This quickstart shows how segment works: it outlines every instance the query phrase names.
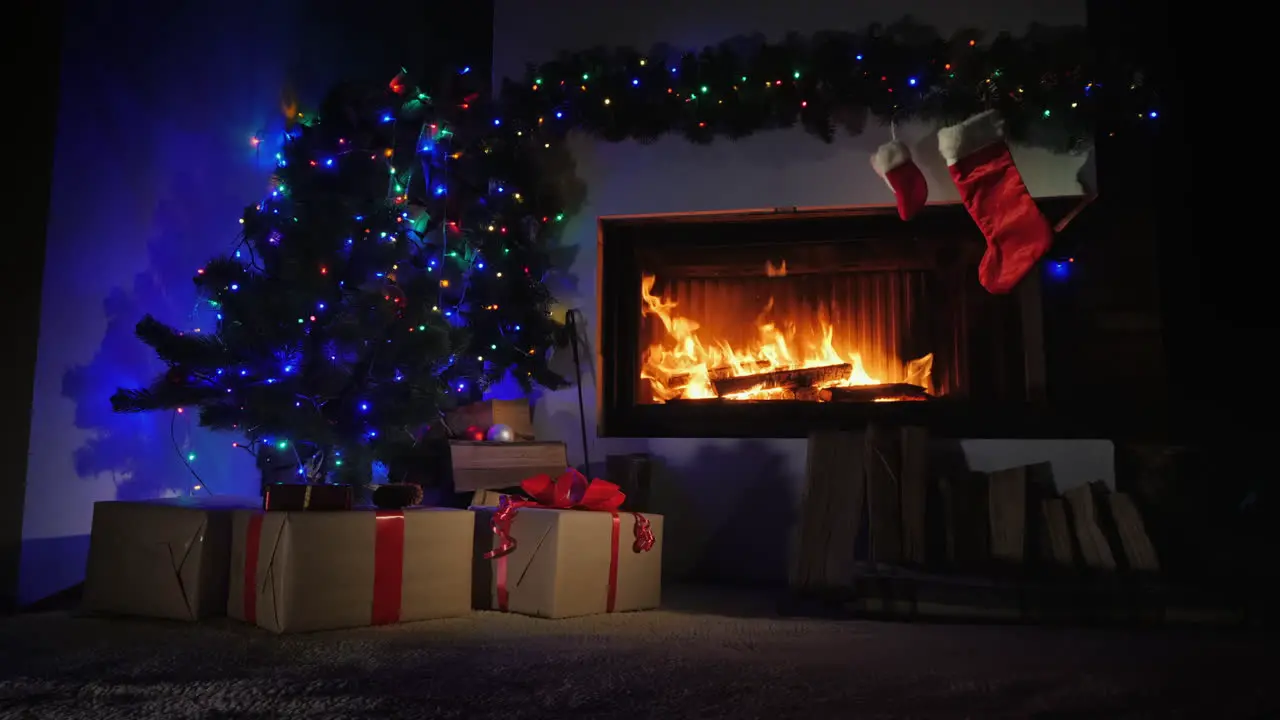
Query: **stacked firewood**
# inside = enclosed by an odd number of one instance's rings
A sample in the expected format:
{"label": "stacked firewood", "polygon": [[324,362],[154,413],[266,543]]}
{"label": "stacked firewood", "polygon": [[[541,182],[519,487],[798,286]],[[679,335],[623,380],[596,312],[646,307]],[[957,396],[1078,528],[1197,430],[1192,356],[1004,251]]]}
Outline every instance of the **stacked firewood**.
{"label": "stacked firewood", "polygon": [[926,428],[891,428],[870,426],[863,432],[821,432],[810,435],[806,487],[791,580],[797,590],[852,588],[860,577],[890,571],[911,571],[994,578],[1043,578],[1107,574],[1148,577],[1159,572],[1158,557],[1133,500],[1127,494],[1112,492],[1100,482],[1057,493],[1048,464],[1017,467],[989,474],[931,467],[932,447]]}

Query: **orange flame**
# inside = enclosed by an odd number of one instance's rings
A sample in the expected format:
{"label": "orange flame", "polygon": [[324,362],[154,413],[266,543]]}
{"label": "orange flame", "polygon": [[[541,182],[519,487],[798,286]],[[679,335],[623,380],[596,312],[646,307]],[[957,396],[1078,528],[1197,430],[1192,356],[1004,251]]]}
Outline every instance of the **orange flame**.
{"label": "orange flame", "polygon": [[[657,276],[643,274],[641,286],[642,315],[655,317],[665,328],[665,337],[647,347],[642,361],[641,378],[649,382],[656,402],[678,399],[705,399],[718,397],[712,380],[788,370],[798,370],[847,364],[851,367],[847,376],[820,384],[816,388],[882,385],[884,381],[867,374],[860,352],[849,348],[836,348],[833,342],[836,330],[820,310],[818,320],[821,336],[798,337],[795,318],[773,319],[774,300],[772,296],[755,321],[757,340],[745,346],[735,347],[722,340],[705,341],[699,335],[700,324],[696,320],[676,314],[676,302],[652,293]],[[929,354],[902,365],[901,377],[894,380],[929,389],[933,355]],[[759,386],[724,396],[729,399],[777,399],[790,397],[787,391]],[[778,265],[766,264],[767,277],[786,277],[786,261]]]}

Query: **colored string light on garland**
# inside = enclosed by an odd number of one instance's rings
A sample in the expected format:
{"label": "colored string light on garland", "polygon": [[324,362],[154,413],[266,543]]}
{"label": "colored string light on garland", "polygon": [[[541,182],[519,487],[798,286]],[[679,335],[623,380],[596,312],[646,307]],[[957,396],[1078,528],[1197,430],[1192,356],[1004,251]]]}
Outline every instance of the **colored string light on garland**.
{"label": "colored string light on garland", "polygon": [[[975,38],[929,39],[930,28],[905,21],[893,24],[895,35],[876,30],[861,34],[826,34],[813,40],[766,44],[748,53],[738,52],[739,43],[726,43],[700,53],[651,64],[632,50],[593,51],[565,56],[532,71],[524,83],[510,83],[503,89],[504,126],[518,134],[541,127],[544,116],[574,120],[571,128],[611,140],[630,138],[648,139],[672,130],[704,143],[719,135],[737,136],[800,122],[811,132],[829,140],[839,125],[860,129],[857,117],[868,113],[883,121],[920,119],[948,123],[985,109],[998,108],[1007,118],[1015,138],[1062,149],[1077,149],[1089,143],[1098,109],[1092,99],[1094,67],[1083,28],[1033,32],[1019,39],[1004,34],[985,46]],[[1159,117],[1158,94],[1136,71],[1121,103],[1135,108],[1133,119],[1146,122]],[[919,42],[902,42],[897,36],[927,38]],[[1041,127],[1048,123],[1057,132],[1045,133]]]}

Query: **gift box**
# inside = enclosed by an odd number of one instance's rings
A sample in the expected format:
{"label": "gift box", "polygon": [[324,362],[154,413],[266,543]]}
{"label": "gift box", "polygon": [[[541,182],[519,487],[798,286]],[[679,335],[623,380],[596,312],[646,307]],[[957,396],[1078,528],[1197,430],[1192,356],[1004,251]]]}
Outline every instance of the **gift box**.
{"label": "gift box", "polygon": [[278,633],[287,633],[389,624],[463,615],[471,610],[473,514],[466,510],[419,508],[399,510],[360,509],[331,512],[235,512],[231,520],[231,567],[227,608],[229,616]]}
{"label": "gift box", "polygon": [[542,474],[560,473],[568,464],[567,451],[564,442],[516,442],[506,443],[451,440],[442,446],[437,461],[437,476],[447,478],[455,493],[494,489],[499,490],[518,486],[524,479]]}
{"label": "gift box", "polygon": [[478,490],[473,493],[469,506],[473,509],[478,508],[495,508],[499,506],[504,496],[510,499],[518,499],[513,496],[494,490]]}
{"label": "gift box", "polygon": [[187,497],[138,502],[111,501],[95,502],[82,608],[94,612],[193,621],[225,613],[227,603],[230,540],[233,510],[257,507],[257,500],[246,498],[192,498]]}
{"label": "gift box", "polygon": [[548,618],[560,618],[657,608],[660,603],[663,517],[618,511],[624,497],[616,485],[599,480],[588,481],[572,469],[553,481],[546,475],[525,480],[521,487],[532,500],[514,500],[504,495],[498,508],[475,507],[477,547],[473,594],[474,607]]}
{"label": "gift box", "polygon": [[337,510],[350,510],[353,505],[354,489],[349,485],[315,484],[293,484],[278,483],[265,485],[262,508],[270,511]]}

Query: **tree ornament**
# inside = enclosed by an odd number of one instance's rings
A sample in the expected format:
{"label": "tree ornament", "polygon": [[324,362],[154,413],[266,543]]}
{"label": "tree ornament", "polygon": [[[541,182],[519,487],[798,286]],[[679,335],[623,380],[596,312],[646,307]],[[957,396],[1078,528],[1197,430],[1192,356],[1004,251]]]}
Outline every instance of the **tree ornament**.
{"label": "tree ornament", "polygon": [[495,424],[489,428],[486,434],[486,439],[491,442],[510,443],[516,440],[515,432],[509,425],[503,424]]}
{"label": "tree ornament", "polygon": [[486,434],[485,430],[482,428],[474,425],[468,427],[464,433],[464,437],[468,440],[477,442],[485,440]]}

